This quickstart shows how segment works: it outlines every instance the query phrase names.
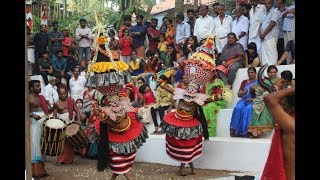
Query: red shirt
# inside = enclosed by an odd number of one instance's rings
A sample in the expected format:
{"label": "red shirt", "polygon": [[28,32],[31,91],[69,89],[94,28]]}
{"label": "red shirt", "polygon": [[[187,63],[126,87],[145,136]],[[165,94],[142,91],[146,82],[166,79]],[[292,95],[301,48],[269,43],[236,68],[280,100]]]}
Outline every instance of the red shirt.
{"label": "red shirt", "polygon": [[120,38],[121,48],[122,46],[121,55],[124,56],[131,56],[132,49],[131,45],[132,47],[132,40],[130,36],[125,36],[122,38]]}
{"label": "red shirt", "polygon": [[68,46],[64,46],[63,44],[62,48],[63,56],[68,56],[68,50],[71,44],[71,38],[70,37],[66,37],[64,38],[62,43],[70,45]]}
{"label": "red shirt", "polygon": [[123,30],[126,29],[130,29],[131,26],[129,26],[129,27],[125,25],[123,26],[119,29],[118,37],[121,38],[123,37]]}
{"label": "red shirt", "polygon": [[147,34],[149,39],[149,50],[154,53],[157,48],[159,41],[158,39],[152,39],[150,34],[153,34],[153,36],[158,37],[160,36],[161,32],[160,30],[155,29],[151,27],[150,26],[147,30]]}
{"label": "red shirt", "polygon": [[150,91],[150,92],[145,94],[142,96],[145,102],[145,105],[149,105],[157,102],[156,101],[156,100],[152,91]]}

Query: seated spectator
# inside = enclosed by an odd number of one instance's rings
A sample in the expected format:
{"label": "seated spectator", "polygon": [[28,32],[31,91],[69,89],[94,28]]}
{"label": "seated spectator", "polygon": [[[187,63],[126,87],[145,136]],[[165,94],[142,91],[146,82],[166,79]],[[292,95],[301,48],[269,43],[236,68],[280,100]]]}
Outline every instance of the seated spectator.
{"label": "seated spectator", "polygon": [[57,87],[55,86],[56,80],[57,79],[53,76],[49,76],[49,84],[45,86],[44,91],[44,96],[47,101],[48,105],[51,107],[53,107],[54,103],[58,101],[59,100],[59,96],[57,91]]}
{"label": "seated spectator", "polygon": [[145,67],[145,63],[146,64],[144,60],[142,59],[137,58],[137,54],[135,50],[133,50],[131,54],[131,58],[132,57],[129,63],[129,71],[132,76],[137,76],[144,72]]}
{"label": "seated spectator", "polygon": [[38,74],[41,75],[46,86],[47,84],[48,86],[49,82],[47,76],[49,75],[53,75],[53,64],[51,60],[49,54],[49,50],[48,52],[47,50],[42,52],[42,56],[38,61]]}
{"label": "seated spectator", "polygon": [[[153,120],[151,119],[156,119],[156,112],[154,109],[156,105],[156,101],[155,97],[153,93],[148,85],[145,84],[141,86],[140,85],[139,92],[142,96],[143,106],[139,108],[138,112],[139,114],[142,118],[142,123],[147,124],[151,122]],[[152,112],[151,109],[151,108],[153,108]]]}
{"label": "seated spectator", "polygon": [[292,40],[288,41],[288,42],[286,46],[285,51],[279,60],[276,64],[277,65],[279,65],[284,64],[282,63],[286,60],[289,54],[290,51],[291,55],[291,58],[292,56],[291,62],[283,63],[285,64],[295,64],[295,40]]}
{"label": "seated spectator", "polygon": [[233,33],[229,33],[227,37],[228,38],[228,42],[227,43],[224,47],[219,57],[218,61],[216,61],[216,63],[217,67],[216,67],[219,78],[223,80],[227,87],[231,89],[233,83],[236,77],[236,74],[237,70],[244,67],[244,51],[242,45],[236,42],[236,35]]}
{"label": "seated spectator", "polygon": [[61,76],[62,77],[66,79],[67,83],[68,87],[69,85],[68,83],[71,77],[72,76],[65,72],[67,72],[67,61],[64,57],[63,59],[63,54],[62,50],[58,50],[55,57],[52,60],[53,67],[54,73],[59,73]]}
{"label": "seated spectator", "polygon": [[[265,133],[271,133],[274,127],[274,121],[263,100],[263,98],[266,94],[270,93],[264,89],[259,85],[259,84],[254,86],[253,107],[252,115],[248,129],[251,138],[259,137],[261,135]],[[278,70],[276,66],[274,65],[270,65],[267,70],[268,76],[268,80],[267,78],[264,82],[271,86],[276,86],[276,89],[281,89],[282,87],[279,83],[281,78],[277,77]]]}
{"label": "seated spectator", "polygon": [[243,80],[241,84],[240,88],[238,92],[238,97],[241,98],[233,110],[230,126],[230,136],[233,137],[237,137],[241,136],[243,137],[247,137],[248,128],[251,118],[252,112],[253,102],[252,102],[254,94],[254,85],[258,85],[258,81],[256,77],[256,69],[253,67],[249,67],[247,71],[249,79]]}
{"label": "seated spectator", "polygon": [[248,49],[245,52],[245,58],[246,68],[251,67],[259,67],[260,65],[260,61],[259,56],[257,52],[257,47],[255,43],[254,42],[250,42],[248,45]]}
{"label": "seated spectator", "polygon": [[286,88],[295,87],[295,80],[293,80],[293,75],[291,71],[287,70],[281,72],[281,76],[280,81],[282,82],[283,86],[283,88]]}
{"label": "seated spectator", "polygon": [[192,35],[187,39],[186,46],[185,46],[187,49],[187,58],[188,58],[195,52],[196,52],[197,47],[199,47],[198,40],[197,42],[197,37]]}
{"label": "seated spectator", "polygon": [[71,48],[68,52],[68,57],[66,58],[67,60],[67,68],[66,73],[70,75],[70,77],[72,76],[74,69],[76,66],[80,66],[78,59],[76,58],[74,50],[71,50]]}
{"label": "seated spectator", "polygon": [[177,85],[177,87],[183,89],[187,89],[189,83],[188,76],[185,74],[183,74],[182,77],[182,81],[178,83],[180,84]]}

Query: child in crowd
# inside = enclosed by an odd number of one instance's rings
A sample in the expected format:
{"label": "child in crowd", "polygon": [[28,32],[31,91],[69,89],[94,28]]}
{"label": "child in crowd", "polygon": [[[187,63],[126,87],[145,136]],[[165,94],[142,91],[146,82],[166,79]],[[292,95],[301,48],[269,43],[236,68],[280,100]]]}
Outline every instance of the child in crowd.
{"label": "child in crowd", "polygon": [[163,34],[161,34],[159,38],[160,42],[158,44],[158,49],[160,53],[160,59],[164,60],[165,62],[167,59],[167,46],[168,42],[166,41],[165,40],[165,35]]}
{"label": "child in crowd", "polygon": [[[147,124],[151,122],[153,118],[156,119],[156,111],[154,110],[155,104],[156,106],[156,101],[155,97],[153,93],[148,85],[144,84],[145,85],[140,86],[139,91],[142,96],[142,99],[144,103],[144,106],[140,108],[139,108],[138,112],[139,114],[142,118],[142,123]],[[153,108],[153,111],[151,111],[151,108]]]}
{"label": "child in crowd", "polygon": [[132,39],[130,35],[129,34],[129,29],[123,29],[123,37],[120,37],[119,42],[120,40],[121,52],[122,60],[127,64],[129,64],[131,58],[132,48]]}

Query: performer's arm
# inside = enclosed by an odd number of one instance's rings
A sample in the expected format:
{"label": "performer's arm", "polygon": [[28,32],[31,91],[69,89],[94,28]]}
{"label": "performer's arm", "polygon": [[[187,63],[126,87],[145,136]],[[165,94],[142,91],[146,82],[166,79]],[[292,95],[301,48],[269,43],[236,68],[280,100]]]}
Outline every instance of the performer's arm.
{"label": "performer's arm", "polygon": [[285,89],[273,92],[265,96],[264,97],[264,101],[270,113],[273,118],[279,125],[284,131],[291,132],[295,133],[295,121],[293,117],[287,112],[285,111],[284,106],[286,106],[282,103],[287,97],[296,95],[295,94],[295,88],[289,88]]}

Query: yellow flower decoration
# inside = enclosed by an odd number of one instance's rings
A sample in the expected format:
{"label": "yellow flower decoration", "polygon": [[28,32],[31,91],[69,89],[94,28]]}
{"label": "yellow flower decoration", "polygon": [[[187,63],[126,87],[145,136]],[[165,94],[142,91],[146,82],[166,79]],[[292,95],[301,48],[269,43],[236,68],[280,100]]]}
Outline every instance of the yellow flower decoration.
{"label": "yellow flower decoration", "polygon": [[98,43],[98,45],[100,45],[108,42],[108,39],[103,35],[104,36],[100,36],[97,41]]}

